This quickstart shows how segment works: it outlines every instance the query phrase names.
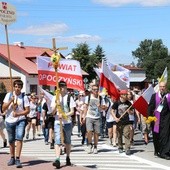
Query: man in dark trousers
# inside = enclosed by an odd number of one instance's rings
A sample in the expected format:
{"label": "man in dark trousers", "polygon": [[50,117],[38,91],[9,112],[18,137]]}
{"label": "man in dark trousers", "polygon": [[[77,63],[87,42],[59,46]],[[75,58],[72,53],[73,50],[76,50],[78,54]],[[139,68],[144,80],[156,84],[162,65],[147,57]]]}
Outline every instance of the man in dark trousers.
{"label": "man in dark trousers", "polygon": [[152,95],[149,105],[148,110],[148,116],[154,116],[157,118],[156,122],[152,122],[153,138],[154,149],[155,149],[154,155],[156,156],[160,156],[160,157],[165,159],[170,160],[170,94],[167,94],[166,90],[166,86],[167,86],[165,82],[160,82],[159,85],[159,91],[156,93]]}

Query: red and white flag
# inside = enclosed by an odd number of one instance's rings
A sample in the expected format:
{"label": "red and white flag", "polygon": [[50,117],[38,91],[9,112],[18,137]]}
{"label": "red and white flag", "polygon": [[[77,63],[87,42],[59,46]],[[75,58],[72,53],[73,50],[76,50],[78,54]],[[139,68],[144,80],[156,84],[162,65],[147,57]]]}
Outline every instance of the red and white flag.
{"label": "red and white flag", "polygon": [[100,86],[101,90],[103,88],[107,89],[108,94],[112,97],[110,98],[113,98],[117,100],[118,100],[120,95],[119,94],[118,90],[115,85],[114,83],[114,79],[113,76],[114,78],[112,71],[109,69],[104,61],[102,61],[102,68],[100,76]]}
{"label": "red and white flag", "polygon": [[[67,87],[73,89],[79,90],[84,90],[84,85],[82,77],[82,74],[79,61],[75,60],[73,60],[61,59],[59,63],[58,72],[58,81],[64,81],[67,83]],[[50,57],[40,56],[38,56],[37,59],[38,75],[39,85],[45,85],[56,86],[56,73],[51,62]]]}
{"label": "red and white flag", "polygon": [[153,93],[155,92],[153,87],[151,84],[138,99],[133,103],[133,107],[140,113],[145,117],[147,117],[147,113],[148,107],[149,102]]}
{"label": "red and white flag", "polygon": [[[107,68],[107,73],[109,70],[109,75],[110,77],[108,78],[112,79],[117,89],[122,90],[128,89],[128,87],[127,82],[124,81],[120,75],[124,74],[123,71],[112,71],[114,70],[110,68],[112,67],[108,65],[107,67],[106,63],[104,63],[105,64],[104,68],[108,67]],[[100,79],[100,77],[102,72],[102,68],[94,68],[94,70]],[[103,68],[103,64],[102,65]],[[103,60],[102,62],[103,63]]]}
{"label": "red and white flag", "polygon": [[130,76],[129,78],[130,74],[131,71],[119,65],[108,62],[107,65],[108,63],[109,70],[110,68],[113,72],[115,74],[124,82],[125,82],[127,87],[129,88],[130,84]]}

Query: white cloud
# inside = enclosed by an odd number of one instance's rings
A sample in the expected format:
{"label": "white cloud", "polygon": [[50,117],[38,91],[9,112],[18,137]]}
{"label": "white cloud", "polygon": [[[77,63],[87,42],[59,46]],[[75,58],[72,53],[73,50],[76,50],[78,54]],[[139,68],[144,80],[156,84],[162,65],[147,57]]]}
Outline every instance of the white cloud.
{"label": "white cloud", "polygon": [[138,4],[142,6],[159,6],[170,5],[170,0],[94,0],[92,1],[99,4],[103,4],[109,6],[115,7],[122,6],[130,4]]}
{"label": "white cloud", "polygon": [[[79,34],[81,35],[77,35],[65,37],[59,36],[54,38],[58,39],[57,40],[57,42],[68,42],[77,43],[88,42],[86,43],[93,42],[97,42],[101,41],[101,37],[100,37],[96,35],[91,35],[83,34]],[[49,39],[45,38],[42,38],[38,40],[38,43],[44,44],[48,44],[50,41],[51,43],[51,41],[50,37]]]}
{"label": "white cloud", "polygon": [[57,39],[61,41],[68,42],[96,42],[101,40],[101,38],[99,36],[95,35],[82,34],[78,34],[80,35],[76,35],[67,37],[58,37]]}
{"label": "white cloud", "polygon": [[10,33],[17,34],[33,35],[39,35],[37,36],[42,35],[40,36],[45,35],[56,35],[66,32],[68,30],[68,26],[66,24],[60,23],[62,24],[47,24],[34,26],[30,26],[24,29],[15,29],[9,30]]}

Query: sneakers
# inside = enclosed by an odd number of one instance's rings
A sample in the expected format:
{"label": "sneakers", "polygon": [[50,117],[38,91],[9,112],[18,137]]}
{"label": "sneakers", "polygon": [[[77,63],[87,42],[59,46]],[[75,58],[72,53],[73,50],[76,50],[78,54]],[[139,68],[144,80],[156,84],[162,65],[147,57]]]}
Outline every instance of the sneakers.
{"label": "sneakers", "polygon": [[109,138],[109,143],[112,147],[113,144],[112,141],[112,137],[110,140]]}
{"label": "sneakers", "polygon": [[5,139],[3,143],[3,146],[4,148],[7,147],[7,139]]}
{"label": "sneakers", "polygon": [[48,141],[47,142],[46,140],[45,145],[48,145]]}
{"label": "sneakers", "polygon": [[116,143],[113,143],[113,147],[117,147]]}
{"label": "sneakers", "polygon": [[123,153],[123,148],[119,148],[118,151],[119,149],[119,153]]}
{"label": "sneakers", "polygon": [[87,153],[89,154],[93,153],[92,152],[93,145],[88,145],[87,148]]}
{"label": "sneakers", "polygon": [[70,158],[67,156],[66,159],[66,164],[67,166],[71,166]]}
{"label": "sneakers", "polygon": [[15,158],[11,158],[7,164],[9,166],[11,166],[15,164]]}
{"label": "sneakers", "polygon": [[95,147],[93,151],[94,154],[97,154],[98,152],[97,147]]}
{"label": "sneakers", "polygon": [[29,134],[27,134],[26,137],[26,139],[29,139]]}
{"label": "sneakers", "polygon": [[55,160],[53,163],[53,167],[54,166],[58,169],[60,169],[60,161],[59,160]]}
{"label": "sneakers", "polygon": [[128,151],[127,149],[125,153],[127,154],[125,155],[131,155],[131,152],[129,148]]}
{"label": "sneakers", "polygon": [[50,149],[54,149],[54,144],[53,141],[50,145]]}
{"label": "sneakers", "polygon": [[19,159],[16,159],[15,162],[16,168],[22,168],[22,164],[21,164]]}

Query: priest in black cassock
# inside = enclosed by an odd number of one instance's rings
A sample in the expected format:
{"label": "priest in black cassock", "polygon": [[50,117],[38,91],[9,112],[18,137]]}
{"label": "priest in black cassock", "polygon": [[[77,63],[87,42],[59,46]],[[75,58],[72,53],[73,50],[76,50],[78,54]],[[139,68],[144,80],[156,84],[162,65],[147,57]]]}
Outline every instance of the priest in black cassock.
{"label": "priest in black cassock", "polygon": [[166,86],[167,86],[165,82],[160,82],[159,85],[159,91],[156,93],[152,95],[148,108],[148,116],[154,116],[157,118],[156,122],[152,122],[153,141],[155,151],[153,155],[158,156],[165,159],[170,160],[170,94],[167,93]]}

